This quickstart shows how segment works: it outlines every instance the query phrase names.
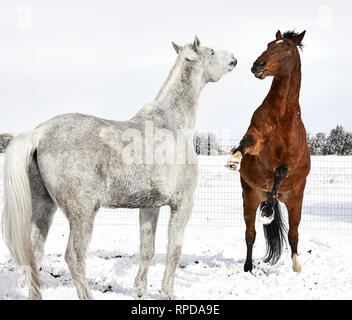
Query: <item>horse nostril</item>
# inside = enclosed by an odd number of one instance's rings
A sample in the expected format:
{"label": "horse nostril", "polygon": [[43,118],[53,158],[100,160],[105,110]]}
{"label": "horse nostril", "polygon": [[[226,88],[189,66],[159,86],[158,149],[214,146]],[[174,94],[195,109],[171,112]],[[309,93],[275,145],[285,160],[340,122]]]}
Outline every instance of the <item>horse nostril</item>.
{"label": "horse nostril", "polygon": [[266,64],[266,62],[264,61],[259,61],[255,64],[260,67],[264,67]]}
{"label": "horse nostril", "polygon": [[234,68],[237,64],[237,61],[234,57],[234,60],[230,62],[230,66],[231,64]]}

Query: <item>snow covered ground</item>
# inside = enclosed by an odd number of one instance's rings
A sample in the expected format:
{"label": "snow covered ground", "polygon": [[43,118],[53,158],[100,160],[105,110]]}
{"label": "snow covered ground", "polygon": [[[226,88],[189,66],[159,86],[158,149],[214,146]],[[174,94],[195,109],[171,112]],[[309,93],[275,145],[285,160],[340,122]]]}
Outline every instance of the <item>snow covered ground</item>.
{"label": "snow covered ground", "polygon": [[[299,253],[303,271],[299,274],[292,273],[289,247],[285,250],[279,262],[273,266],[263,263],[261,259],[266,251],[261,224],[257,223],[257,239],[254,248],[255,267],[252,273],[244,273],[243,268],[246,252],[241,205],[241,192],[238,173],[228,171],[223,166],[227,157],[200,157],[201,173],[196,196],[196,205],[189,225],[186,231],[182,254],[175,278],[175,294],[177,299],[352,299],[352,157],[313,157],[311,174],[307,186],[300,232]],[[98,214],[89,253],[87,274],[93,294],[96,299],[134,299],[133,283],[138,267],[139,237],[137,213],[133,210],[105,211]],[[77,299],[76,293],[64,257],[65,248],[68,238],[68,225],[62,213],[58,212],[46,243],[46,253],[40,274],[43,284],[43,299]],[[12,261],[2,240],[0,240],[0,299],[27,299],[27,289],[21,287],[22,276]],[[164,210],[157,233],[156,244],[156,253],[149,271],[149,299],[161,299],[160,289],[166,259],[167,227],[168,210]],[[0,156],[0,172],[2,169],[2,160]]]}

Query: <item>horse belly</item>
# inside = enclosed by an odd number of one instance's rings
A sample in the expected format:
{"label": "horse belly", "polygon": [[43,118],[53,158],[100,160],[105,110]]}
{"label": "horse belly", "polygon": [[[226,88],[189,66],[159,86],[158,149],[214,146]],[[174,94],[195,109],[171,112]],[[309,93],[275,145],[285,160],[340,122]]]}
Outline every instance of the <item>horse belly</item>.
{"label": "horse belly", "polygon": [[115,208],[142,208],[159,207],[168,204],[170,197],[167,195],[160,192],[160,190],[156,189],[148,188],[150,189],[137,190],[125,189],[119,186],[115,186],[113,191],[110,191],[107,197],[103,203],[102,202],[102,207]]}
{"label": "horse belly", "polygon": [[249,185],[254,189],[264,191],[270,191],[272,187],[273,183],[273,172],[267,169],[264,164],[260,161],[259,157],[247,154],[243,158],[241,162],[240,174],[242,179]]}
{"label": "horse belly", "polygon": [[107,185],[107,191],[103,206],[115,208],[123,207],[126,208],[157,207],[167,205],[175,189],[175,184],[171,181],[175,181],[174,170],[163,172],[160,168],[145,166],[142,165],[127,169],[128,168],[120,168],[117,175],[114,175],[109,181]]}
{"label": "horse belly", "polygon": [[[270,168],[262,162],[258,156],[255,156],[246,154],[243,158],[241,162],[241,167],[240,171],[241,177],[244,181],[254,189],[269,192],[272,190],[274,179],[274,174],[275,166],[277,167],[281,164],[280,160],[272,160],[272,162],[275,162],[274,168]],[[310,169],[310,161],[309,150],[307,149],[302,158],[298,160],[298,165],[288,177],[284,179],[279,187],[279,193],[286,193],[293,189],[296,186],[301,184],[305,180],[309,173]]]}

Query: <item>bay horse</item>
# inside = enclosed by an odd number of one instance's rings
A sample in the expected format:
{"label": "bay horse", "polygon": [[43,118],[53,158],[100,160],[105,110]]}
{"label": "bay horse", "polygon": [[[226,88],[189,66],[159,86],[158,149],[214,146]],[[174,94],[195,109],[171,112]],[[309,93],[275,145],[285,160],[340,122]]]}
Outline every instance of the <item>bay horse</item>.
{"label": "bay horse", "polygon": [[[145,105],[129,121],[114,121],[81,114],[67,114],[56,116],[29,132],[23,133],[14,138],[6,150],[4,170],[4,207],[2,220],[4,239],[12,255],[20,266],[29,266],[31,278],[29,289],[29,299],[41,299],[38,269],[43,256],[43,249],[54,214],[58,206],[69,220],[70,232],[65,258],[80,299],[93,299],[86,277],[86,265],[87,249],[91,239],[95,215],[100,207],[117,208],[140,208],[140,259],[139,270],[135,280],[135,285],[139,298],[146,292],[148,269],[155,250],[154,241],[160,206],[168,205],[171,209],[168,231],[167,261],[162,286],[162,293],[165,298],[172,298],[175,271],[181,252],[184,232],[193,208],[193,194],[197,184],[198,170],[197,158],[193,146],[193,137],[199,93],[208,82],[215,82],[235,67],[237,62],[233,54],[226,51],[215,51],[211,48],[202,46],[196,36],[194,42],[183,46],[172,43],[177,55],[176,62],[155,100]],[[157,131],[184,144],[185,148],[171,147],[169,138],[166,150],[161,140],[155,136]],[[166,151],[167,161],[160,161]],[[187,161],[183,156],[187,153]]]}
{"label": "bay horse", "polygon": [[246,230],[245,237],[247,249],[247,254],[244,271],[252,271],[252,250],[256,235],[255,222],[257,208],[260,207],[267,247],[264,261],[275,265],[281,255],[286,231],[286,227],[280,213],[279,201],[285,204],[288,211],[289,228],[288,238],[291,249],[294,272],[301,272],[301,266],[298,260],[297,248],[298,244],[298,227],[300,222],[304,189],[310,169],[310,152],[307,144],[305,127],[302,121],[299,100],[301,81],[301,63],[298,48],[302,48],[302,40],[306,31],[299,34],[291,31],[282,34],[279,30],[276,34],[276,39],[268,44],[267,48],[254,63],[251,70],[256,78],[264,79],[268,76],[274,76],[269,93],[253,114],[249,128],[237,148],[233,148],[228,164],[231,169],[240,169],[240,174]]}

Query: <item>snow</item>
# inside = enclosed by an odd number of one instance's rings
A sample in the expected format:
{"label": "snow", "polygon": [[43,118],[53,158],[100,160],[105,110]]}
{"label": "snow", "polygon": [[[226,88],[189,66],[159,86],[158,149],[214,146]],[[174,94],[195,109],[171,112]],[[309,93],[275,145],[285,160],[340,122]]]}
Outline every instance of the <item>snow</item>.
{"label": "snow", "polygon": [[[242,216],[241,192],[238,173],[224,168],[227,157],[200,157],[201,171],[199,185],[196,195],[196,205],[191,219],[186,231],[182,254],[176,273],[174,294],[179,299],[352,299],[352,207],[352,157],[312,157],[312,170],[307,185],[300,229],[299,260],[302,266],[302,273],[293,273],[289,247],[285,250],[279,262],[274,266],[264,263],[261,259],[266,251],[261,224],[257,222],[257,238],[253,249],[254,269],[252,273],[244,273],[243,268],[246,252],[244,237],[245,228]],[[134,299],[133,281],[138,269],[139,236],[138,223],[138,216],[135,210],[102,210],[97,217],[87,264],[87,276],[95,299]],[[77,299],[76,292],[64,258],[65,249],[68,238],[68,224],[61,212],[57,214],[46,243],[45,254],[40,273],[43,284],[42,292],[44,299]],[[156,238],[156,253],[152,261],[148,277],[148,299],[161,299],[160,291],[166,257],[168,210],[164,209],[158,228]],[[4,243],[0,239],[0,299],[27,299],[27,289],[21,287],[23,277],[13,262]],[[0,172],[2,169],[2,159],[0,155]]]}

